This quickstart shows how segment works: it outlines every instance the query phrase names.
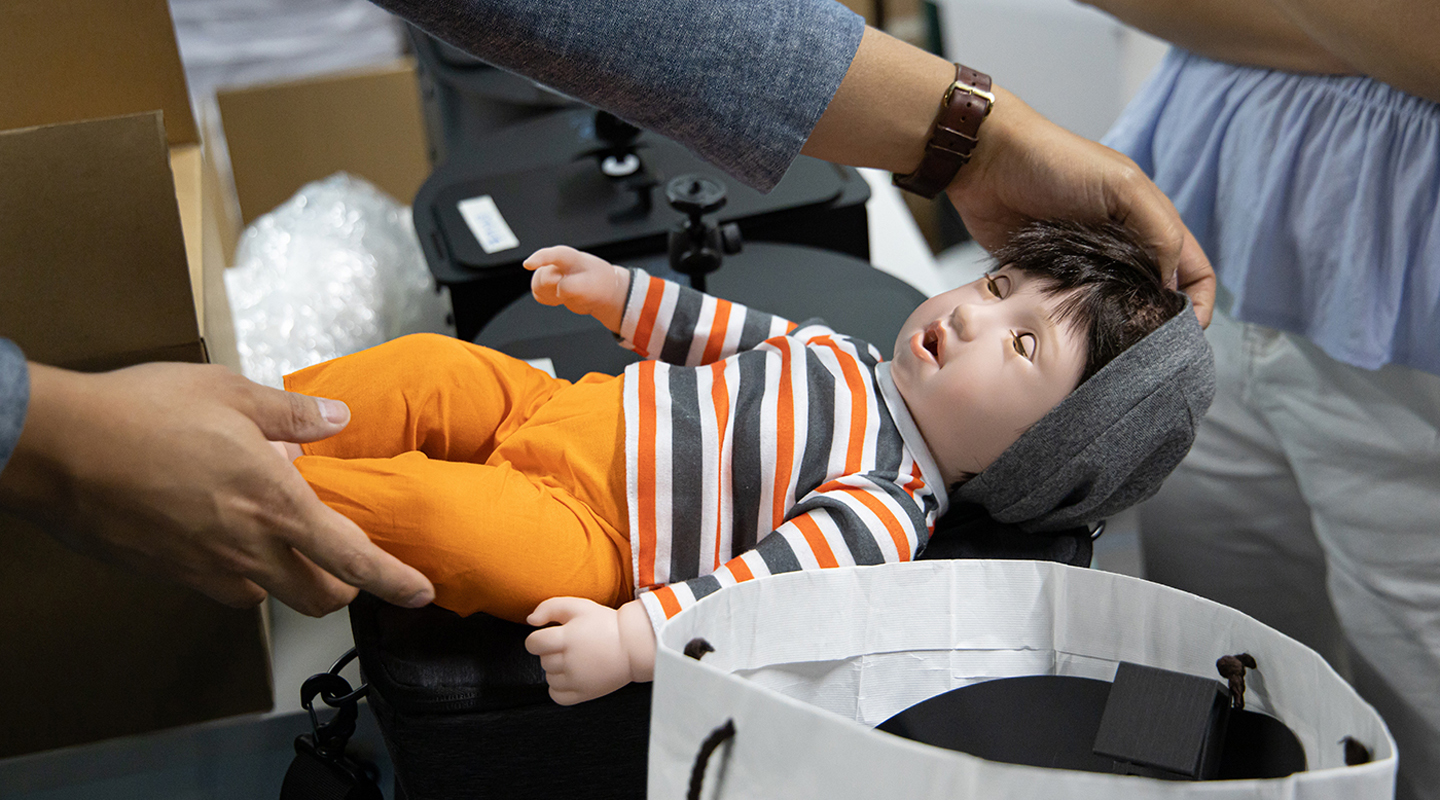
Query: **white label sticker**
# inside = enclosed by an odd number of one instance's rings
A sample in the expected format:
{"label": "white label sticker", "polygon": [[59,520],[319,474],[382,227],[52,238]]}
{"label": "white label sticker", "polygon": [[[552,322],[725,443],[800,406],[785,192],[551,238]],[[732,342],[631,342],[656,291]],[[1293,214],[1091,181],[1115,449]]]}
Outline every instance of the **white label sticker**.
{"label": "white label sticker", "polygon": [[533,359],[527,359],[526,363],[532,366],[543,371],[553,378],[557,377],[552,359],[545,357]]}
{"label": "white label sticker", "polygon": [[485,195],[460,201],[456,206],[475,237],[487,254],[493,253],[517,247],[519,242],[501,214],[491,196]]}

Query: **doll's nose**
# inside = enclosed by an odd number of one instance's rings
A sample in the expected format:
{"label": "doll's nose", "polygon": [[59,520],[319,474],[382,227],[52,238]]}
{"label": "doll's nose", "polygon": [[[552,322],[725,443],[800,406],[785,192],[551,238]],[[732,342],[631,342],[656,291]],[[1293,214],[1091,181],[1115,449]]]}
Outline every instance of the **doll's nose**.
{"label": "doll's nose", "polygon": [[951,323],[956,333],[957,337],[963,341],[974,339],[984,324],[984,310],[978,304],[960,303],[952,310]]}

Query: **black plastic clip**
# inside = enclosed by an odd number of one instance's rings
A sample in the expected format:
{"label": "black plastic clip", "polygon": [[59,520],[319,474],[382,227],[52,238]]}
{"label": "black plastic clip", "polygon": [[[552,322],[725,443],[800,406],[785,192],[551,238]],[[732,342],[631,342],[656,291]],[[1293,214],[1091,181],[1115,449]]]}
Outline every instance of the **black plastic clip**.
{"label": "black plastic clip", "polygon": [[[378,785],[378,771],[374,764],[348,756],[344,750],[354,732],[358,715],[358,702],[368,692],[368,683],[354,689],[339,673],[358,653],[353,648],[332,665],[329,671],[314,675],[304,681],[301,688],[301,703],[310,716],[311,733],[298,735],[295,741],[296,756],[287,772],[281,789],[280,800],[310,800],[314,798],[343,798],[347,800],[383,800]],[[315,707],[317,697],[337,712],[330,720],[322,723]]]}

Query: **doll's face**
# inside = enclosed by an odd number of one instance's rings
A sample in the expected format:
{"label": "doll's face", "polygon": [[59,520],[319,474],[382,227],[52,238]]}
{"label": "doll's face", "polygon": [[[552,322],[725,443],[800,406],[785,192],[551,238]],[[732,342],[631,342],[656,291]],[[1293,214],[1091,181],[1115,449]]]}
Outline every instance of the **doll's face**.
{"label": "doll's face", "polygon": [[890,373],[950,486],[964,473],[979,473],[1077,386],[1087,357],[1085,335],[1056,320],[1054,311],[1064,296],[1048,297],[1039,292],[1038,281],[1008,266],[971,283],[927,300],[910,315],[897,339]]}

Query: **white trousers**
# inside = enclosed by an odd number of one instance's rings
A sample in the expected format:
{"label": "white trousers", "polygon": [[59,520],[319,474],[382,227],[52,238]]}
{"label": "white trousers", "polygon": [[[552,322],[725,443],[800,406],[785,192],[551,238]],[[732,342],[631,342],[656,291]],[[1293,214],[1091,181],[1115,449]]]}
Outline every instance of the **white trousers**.
{"label": "white trousers", "polygon": [[1217,394],[1191,452],[1157,496],[1141,508],[1141,531],[1146,577],[1231,605],[1310,645],[1325,656],[1387,720],[1400,750],[1398,798],[1440,798],[1440,377],[1399,366],[1366,371],[1331,359],[1305,339],[1217,314],[1207,333],[1217,357]]}

